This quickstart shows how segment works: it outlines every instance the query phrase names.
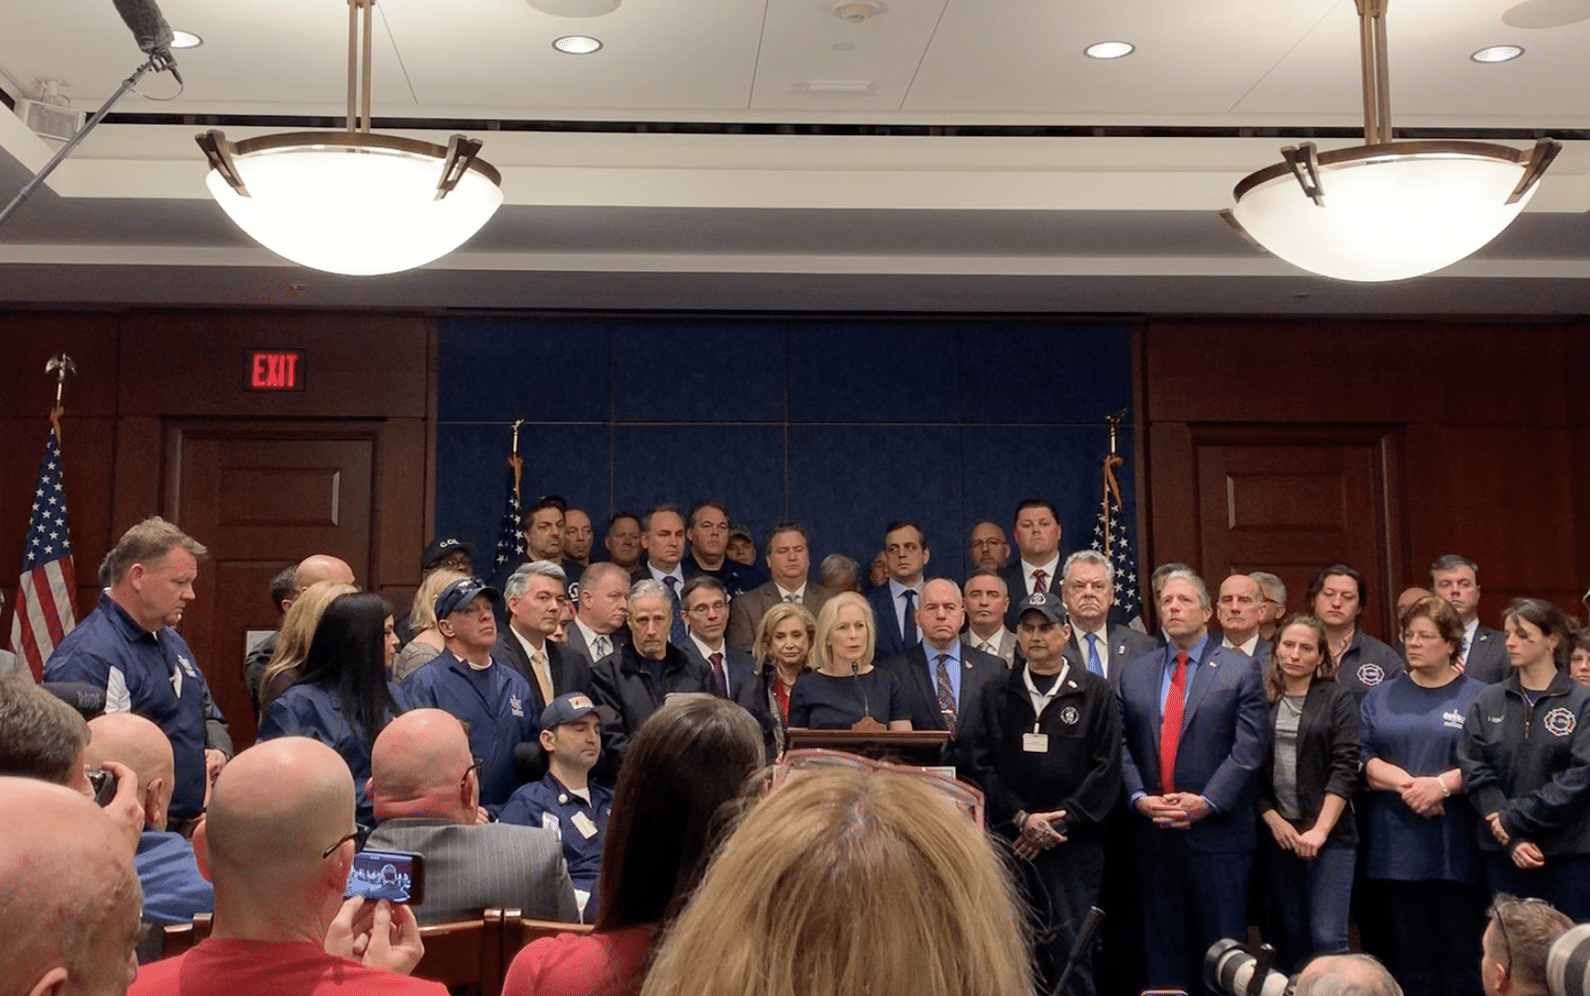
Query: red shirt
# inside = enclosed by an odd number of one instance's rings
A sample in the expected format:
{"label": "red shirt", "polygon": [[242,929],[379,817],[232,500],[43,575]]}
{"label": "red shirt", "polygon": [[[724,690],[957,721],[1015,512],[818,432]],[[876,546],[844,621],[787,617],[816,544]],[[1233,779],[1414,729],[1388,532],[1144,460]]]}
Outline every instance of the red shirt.
{"label": "red shirt", "polygon": [[640,974],[652,946],[653,934],[651,926],[641,925],[604,933],[564,934],[537,940],[519,952],[511,964],[504,979],[503,996],[631,996],[640,990]]}
{"label": "red shirt", "polygon": [[440,983],[412,978],[395,972],[371,968],[351,960],[334,956],[313,943],[207,939],[182,955],[141,966],[127,996],[210,996],[216,992],[232,996],[447,996],[447,990]]}

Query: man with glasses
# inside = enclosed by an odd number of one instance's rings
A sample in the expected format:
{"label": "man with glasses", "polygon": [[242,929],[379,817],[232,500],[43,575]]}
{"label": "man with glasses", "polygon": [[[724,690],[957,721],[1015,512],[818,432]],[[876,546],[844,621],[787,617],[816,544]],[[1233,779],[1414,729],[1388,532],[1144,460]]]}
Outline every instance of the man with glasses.
{"label": "man with glasses", "polygon": [[444,996],[442,985],[406,977],[424,954],[417,924],[408,906],[343,899],[355,849],[353,784],[345,761],[329,747],[306,737],[283,737],[242,751],[221,773],[214,786],[205,818],[195,831],[194,843],[201,870],[214,885],[216,903],[211,936],[184,954],[143,966],[129,992],[133,996],[177,996],[182,993],[221,992],[236,996],[318,991],[332,977],[341,996]]}
{"label": "man with glasses", "polygon": [[542,828],[558,835],[582,922],[592,923],[597,915],[597,883],[613,791],[590,780],[590,775],[601,754],[601,721],[594,703],[584,694],[574,693],[560,696],[542,713],[540,744],[546,756],[548,770],[541,780],[519,788],[504,807],[500,818],[503,823]]}
{"label": "man with glasses", "polygon": [[373,746],[368,790],[377,823],[366,849],[419,853],[424,859],[425,897],[415,909],[420,924],[446,923],[480,915],[485,907],[518,908],[527,917],[573,922],[579,911],[557,836],[539,827],[480,822],[478,760],[470,755],[468,737],[458,720],[440,709],[417,709],[399,716],[383,730]]}
{"label": "man with glasses", "polygon": [[714,694],[737,702],[749,710],[767,730],[771,731],[771,717],[767,715],[766,696],[750,654],[728,645],[724,637],[730,618],[729,594],[719,579],[706,575],[697,575],[686,582],[681,593],[681,614],[687,629],[688,639],[682,648],[686,655],[705,667],[709,671]]}
{"label": "man with glasses", "polygon": [[1489,919],[1482,940],[1481,977],[1486,996],[1544,996],[1548,991],[1546,980],[1547,955],[1553,942],[1574,925],[1570,919],[1547,902],[1539,899],[1522,899],[1504,893],[1496,895],[1488,912]]}
{"label": "man with glasses", "polygon": [[1265,642],[1272,641],[1281,620],[1285,617],[1287,610],[1286,602],[1287,592],[1285,585],[1279,577],[1272,573],[1255,571],[1248,575],[1260,586],[1263,600],[1263,610],[1259,627],[1259,634]]}

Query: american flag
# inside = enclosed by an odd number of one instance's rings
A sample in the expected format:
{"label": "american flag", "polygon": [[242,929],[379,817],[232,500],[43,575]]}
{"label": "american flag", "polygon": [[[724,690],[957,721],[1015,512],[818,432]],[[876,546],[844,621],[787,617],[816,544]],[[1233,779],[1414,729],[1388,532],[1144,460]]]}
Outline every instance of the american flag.
{"label": "american flag", "polygon": [[11,641],[13,652],[24,658],[37,681],[42,677],[42,667],[62,638],[75,627],[74,593],[75,579],[67,521],[67,513],[57,432],[52,429],[40,464],[28,527],[14,616]]}
{"label": "american flag", "polygon": [[495,549],[494,566],[501,567],[513,558],[525,558],[526,550],[521,525],[521,506],[519,492],[515,479],[516,475],[515,470],[510,466],[507,477],[507,496]]}
{"label": "american flag", "polygon": [[1116,609],[1129,626],[1140,630],[1144,629],[1141,613],[1137,565],[1131,543],[1131,532],[1126,514],[1114,493],[1110,492],[1102,502],[1094,527],[1091,548],[1106,554],[1114,569],[1114,601]]}

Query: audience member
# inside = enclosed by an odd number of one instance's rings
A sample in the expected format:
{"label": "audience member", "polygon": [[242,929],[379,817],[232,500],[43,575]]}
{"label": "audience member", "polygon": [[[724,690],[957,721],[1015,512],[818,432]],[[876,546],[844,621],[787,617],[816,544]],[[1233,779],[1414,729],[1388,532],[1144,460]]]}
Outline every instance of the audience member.
{"label": "audience member", "polygon": [[592,521],[585,509],[569,508],[564,513],[563,559],[567,562],[579,565],[582,569],[590,565],[590,554],[594,540]]}
{"label": "audience member", "polygon": [[1547,983],[1547,962],[1551,945],[1574,925],[1574,920],[1546,902],[1536,899],[1522,899],[1503,893],[1495,896],[1488,911],[1488,920],[1482,939],[1481,978],[1486,996],[1545,996],[1549,991]]}
{"label": "audience member", "polygon": [[1320,569],[1305,595],[1313,614],[1325,624],[1330,656],[1338,665],[1338,681],[1351,690],[1361,703],[1368,690],[1401,675],[1405,670],[1401,655],[1384,643],[1362,631],[1357,621],[1368,598],[1361,574],[1349,565],[1336,564]]}
{"label": "audience member", "polygon": [[97,608],[58,643],[44,669],[45,681],[81,681],[106,690],[108,712],[134,712],[156,723],[172,742],[175,768],[170,816],[183,825],[203,811],[209,783],[225,764],[232,747],[221,716],[210,700],[208,685],[184,639],[174,629],[193,597],[199,558],[207,555],[206,547],[156,515],[130,528],[106,557],[112,584],[101,592]]}
{"label": "audience member", "polygon": [[[975,714],[984,684],[1008,672],[1002,660],[972,648],[959,637],[965,614],[960,590],[952,580],[937,578],[924,582],[914,622],[922,637],[921,642],[892,658],[882,660],[878,667],[893,674],[902,691],[912,729],[957,731],[960,718]],[[955,751],[948,752],[944,763],[955,764]]]}
{"label": "audience member", "polygon": [[699,575],[711,576],[722,584],[729,599],[736,598],[760,584],[754,572],[747,570],[745,565],[726,557],[729,528],[729,521],[725,510],[718,502],[709,499],[695,503],[688,516],[686,537],[689,542],[689,555],[681,562],[686,580]]}
{"label": "audience member", "polygon": [[521,565],[508,579],[504,593],[508,609],[508,622],[498,635],[492,655],[494,659],[513,668],[527,679],[533,695],[533,710],[538,713],[557,696],[572,691],[589,692],[591,667],[582,654],[551,638],[559,630],[562,609],[566,602],[567,581],[563,570],[554,562],[538,560]]}
{"label": "audience member", "polygon": [[733,601],[727,639],[731,646],[749,651],[762,617],[772,605],[781,602],[802,603],[815,617],[832,594],[827,589],[808,581],[809,557],[808,535],[804,527],[794,522],[781,522],[769,531],[765,545],[765,554],[771,580]]}
{"label": "audience member", "polygon": [[913,523],[898,521],[890,524],[884,535],[884,549],[888,559],[889,577],[887,583],[867,594],[876,625],[877,652],[882,659],[898,656],[921,642],[921,634],[915,618],[923,585],[923,571],[930,558],[927,541],[920,528]]}
{"label": "audience member", "polygon": [[767,716],[762,687],[750,653],[727,645],[725,636],[730,614],[729,595],[721,581],[709,575],[697,575],[686,582],[681,594],[681,612],[685,620],[689,638],[681,648],[687,656],[706,668],[710,675],[710,687],[715,695],[738,702],[765,724]]}
{"label": "audience member", "polygon": [[[487,584],[500,592],[505,588],[508,578],[524,563],[536,560],[545,560],[559,565],[563,570],[568,583],[567,595],[570,599],[577,597],[576,580],[582,565],[564,559],[563,550],[566,502],[557,495],[541,496],[524,514],[522,534],[527,553],[510,557],[498,565]],[[506,623],[506,606],[498,602],[493,609],[500,623]]]}
{"label": "audience member", "polygon": [[565,647],[582,656],[587,667],[611,654],[627,641],[627,600],[631,583],[629,572],[618,564],[598,562],[585,570],[580,579],[578,606],[574,619],[565,626]]}
{"label": "audience member", "polygon": [[80,793],[35,779],[0,776],[0,826],[5,826],[5,845],[0,847],[0,955],[0,994],[7,996],[122,996],[137,971],[134,947],[140,930],[138,877],[121,828]]}
{"label": "audience member", "polygon": [[1255,659],[1262,669],[1267,663],[1271,652],[1270,643],[1261,637],[1260,624],[1265,611],[1261,586],[1250,575],[1238,573],[1227,577],[1221,584],[1217,595],[1218,618],[1222,633],[1221,645]]}
{"label": "audience member", "polygon": [[559,696],[542,712],[539,742],[547,760],[547,772],[540,780],[518,788],[500,813],[502,823],[544,828],[558,835],[573,889],[580,921],[594,922],[599,908],[595,898],[607,825],[611,812],[613,791],[590,780],[601,754],[601,720],[593,701],[584,693],[574,692]]}
{"label": "audience member", "polygon": [[1515,599],[1504,611],[1505,641],[1512,672],[1506,679],[1481,691],[1467,716],[1458,754],[1465,790],[1484,822],[1477,835],[1491,892],[1546,899],[1574,921],[1590,921],[1590,691],[1567,675],[1571,623],[1558,607],[1539,599]]}
{"label": "audience member", "polygon": [[1434,593],[1445,600],[1457,613],[1464,627],[1463,641],[1456,658],[1457,667],[1472,678],[1488,683],[1498,683],[1510,675],[1504,633],[1479,625],[1478,610],[1481,591],[1477,581],[1477,565],[1460,555],[1448,554],[1431,563],[1430,576]]}
{"label": "audience member", "polygon": [[[1098,903],[1105,860],[1106,822],[1121,792],[1121,717],[1111,685],[1105,677],[1071,665],[1063,656],[1070,634],[1065,606],[1051,593],[1039,592],[1022,600],[1017,631],[1024,664],[1007,671],[1001,667],[980,692],[974,719],[957,738],[967,742],[971,777],[985,790],[989,820],[1015,844],[1026,902],[1040,930],[1037,957],[1038,992],[1053,993],[1090,907]],[[1091,949],[1082,954],[1064,992],[1080,996],[1096,993]]]}
{"label": "audience member", "polygon": [[375,827],[365,846],[370,849],[418,853],[424,858],[425,895],[415,912],[420,924],[446,923],[479,916],[486,907],[516,908],[526,917],[570,922],[577,919],[577,906],[556,834],[503,822],[479,824],[479,778],[465,729],[454,716],[437,709],[416,709],[394,719],[381,733],[373,746],[367,793],[372,802]]}
{"label": "audience member", "polygon": [[669,641],[677,647],[683,647],[687,637],[680,613],[680,590],[685,580],[681,562],[684,554],[685,532],[684,520],[676,507],[669,504],[654,506],[642,519],[642,545],[646,553],[643,565],[632,574],[632,581],[649,578],[663,584],[671,602]]}
{"label": "audience member", "polygon": [[967,579],[964,590],[964,600],[968,618],[967,635],[973,647],[986,654],[1000,658],[1008,667],[1013,664],[1016,645],[1015,635],[1005,624],[1009,601],[1007,584],[997,571],[987,568],[977,568]]}
{"label": "audience member", "polygon": [[988,569],[998,572],[1004,568],[1009,559],[1010,547],[1003,530],[999,525],[991,520],[982,520],[973,526],[969,535],[968,558],[974,569]]}
{"label": "audience member", "polygon": [[342,901],[355,850],[354,795],[346,764],[327,746],[307,738],[287,737],[245,749],[218,777],[207,815],[195,832],[194,844],[200,867],[215,887],[216,908],[210,936],[185,953],[144,966],[130,991],[131,996],[182,996],[218,992],[241,996],[287,993],[334,992],[348,996],[444,996],[441,984],[406,978],[424,953],[416,922],[408,906],[391,906],[384,900],[364,909],[362,897]]}
{"label": "audience member", "polygon": [[583,936],[566,934],[532,943],[516,956],[504,977],[503,996],[613,996],[639,993],[652,945],[678,915],[702,877],[724,829],[726,808],[743,794],[749,779],[764,763],[762,735],[745,710],[717,698],[693,697],[667,702],[639,732],[619,777],[603,850],[599,911],[594,933]]}
{"label": "audience member", "polygon": [[0,676],[0,775],[39,779],[67,787],[86,795],[94,794],[86,773],[85,752],[91,732],[84,718],[67,704],[36,685],[27,673]]}
{"label": "audience member", "polygon": [[365,790],[370,771],[372,745],[383,728],[408,707],[408,695],[390,681],[389,670],[397,645],[390,605],[374,592],[341,595],[326,607],[317,626],[299,680],[272,701],[261,724],[258,739],[264,741],[284,736],[307,736],[328,745],[342,757],[350,771],[356,799],[356,818],[367,825],[372,817],[371,802]]}
{"label": "audience member", "polygon": [[641,542],[642,532],[639,516],[620,510],[611,516],[603,542],[608,561],[621,568],[629,575],[640,567],[642,550]]}
{"label": "audience member", "polygon": [[1260,833],[1259,852],[1279,966],[1283,972],[1295,972],[1315,955],[1347,951],[1350,900],[1357,853],[1357,826],[1347,809],[1359,780],[1358,709],[1355,697],[1335,680],[1335,665],[1329,656],[1323,624],[1315,617],[1299,614],[1286,619],[1277,634],[1274,651],[1264,675],[1270,749],[1257,780],[1258,811],[1266,831]]}
{"label": "audience member", "polygon": [[[473,572],[472,559],[476,549],[475,545],[454,536],[434,538],[421,554],[421,591],[433,574],[444,571],[463,576],[470,576]],[[406,649],[411,640],[422,630],[415,617],[423,608],[428,618],[429,600],[423,600],[417,591],[410,610],[396,621],[395,630],[399,637],[401,650]],[[435,592],[440,588],[434,588],[432,594],[432,600]]]}
{"label": "audience member", "polygon": [[862,591],[859,565],[851,558],[843,554],[833,553],[823,558],[818,570],[818,579],[821,586],[830,592],[849,591]]}
{"label": "audience member", "polygon": [[1404,996],[1402,989],[1380,961],[1368,954],[1335,954],[1316,957],[1299,973],[1292,996]]}
{"label": "audience member", "polygon": [[409,619],[413,634],[411,640],[403,646],[394,660],[391,679],[400,683],[416,670],[436,657],[445,649],[446,641],[438,629],[434,608],[437,596],[450,585],[471,576],[467,573],[449,569],[437,569],[426,574],[415,596]]}
{"label": "audience member", "polygon": [[1124,734],[1123,776],[1129,804],[1141,815],[1136,823],[1149,985],[1194,991],[1200,980],[1202,955],[1217,939],[1245,936],[1247,888],[1255,840],[1253,779],[1265,756],[1266,704],[1258,665],[1250,658],[1218,646],[1206,630],[1212,607],[1203,581],[1188,570],[1169,573],[1162,582],[1159,614],[1170,644],[1127,663],[1119,682]]}
{"label": "audience member", "polygon": [[754,568],[756,559],[756,546],[750,530],[744,525],[736,523],[730,526],[726,549],[726,556],[740,564]]}
{"label": "audience member", "polygon": [[762,617],[753,646],[752,655],[764,683],[767,713],[779,721],[775,724],[775,754],[783,754],[785,729],[789,726],[789,706],[792,690],[799,677],[808,670],[808,658],[815,641],[816,620],[804,606],[792,603],[777,603]]}
{"label": "audience member", "polygon": [[889,577],[887,553],[880,550],[874,554],[870,561],[867,579],[867,591],[872,591],[885,585]]}
{"label": "audience member", "polygon": [[513,757],[518,744],[536,739],[536,716],[527,706],[534,696],[526,678],[511,668],[492,659],[491,652],[496,643],[496,622],[491,605],[502,600],[499,592],[472,577],[450,584],[435,600],[436,627],[446,642],[446,650],[407,677],[401,687],[411,706],[441,708],[466,723],[472,754],[483,760],[478,770],[481,804],[492,811],[502,806],[517,785]]}
{"label": "audience member", "polygon": [[[1429,589],[1418,587],[1410,587],[1405,589],[1398,595],[1395,606],[1395,618],[1400,619],[1403,613],[1409,606],[1423,598],[1433,594]],[[1405,659],[1405,649],[1399,633],[1396,639],[1390,644],[1399,657]]]}
{"label": "audience member", "polygon": [[92,737],[84,754],[88,767],[103,769],[108,761],[125,767],[142,811],[144,827],[138,841],[134,862],[142,893],[142,920],[155,925],[189,923],[196,914],[214,910],[214,895],[211,885],[199,872],[192,845],[181,834],[168,830],[167,809],[172,786],[173,756],[169,741],[156,724],[132,713],[115,713],[97,717],[88,724]]}
{"label": "audience member", "polygon": [[888,730],[911,730],[910,715],[901,684],[894,672],[873,667],[876,649],[874,615],[865,597],[847,591],[827,600],[817,617],[815,638],[809,659],[813,669],[798,678],[790,695],[789,726],[799,728],[878,729],[886,722]]}
{"label": "audience member", "polygon": [[1280,622],[1287,615],[1287,589],[1281,579],[1274,574],[1266,572],[1252,572],[1249,576],[1260,585],[1263,599],[1263,608],[1259,630],[1261,638],[1268,642],[1273,640]]}
{"label": "audience member", "polygon": [[1577,628],[1572,638],[1569,668],[1570,676],[1579,683],[1590,685],[1590,626]]}
{"label": "audience member", "polygon": [[325,609],[336,599],[357,592],[353,585],[331,582],[320,582],[297,594],[283,621],[271,658],[260,676],[259,697],[260,710],[259,717],[262,722],[275,700],[302,676],[304,662]]}
{"label": "audience member", "polygon": [[[962,996],[973,993],[1031,993],[1026,932],[1003,867],[980,829],[917,780],[901,776],[832,769],[795,777],[752,809],[725,846],[661,950],[642,990],[644,996],[836,996],[853,992],[875,996]],[[910,915],[868,915],[882,910],[910,911]]]}
{"label": "audience member", "polygon": [[1112,686],[1118,686],[1120,672],[1127,662],[1157,649],[1154,639],[1146,634],[1109,620],[1116,584],[1114,568],[1107,557],[1095,550],[1079,550],[1067,557],[1061,570],[1060,594],[1068,613],[1071,633],[1067,646],[1069,657],[1092,673],[1108,678]]}
{"label": "audience member", "polygon": [[[1158,626],[1157,609],[1165,579],[1173,572],[1181,571],[1192,572],[1191,568],[1186,564],[1178,562],[1171,562],[1160,565],[1154,569],[1150,576],[1151,601],[1144,606],[1145,613],[1153,619],[1155,625]],[[1161,626],[1159,633],[1160,645],[1168,641]]]}
{"label": "audience member", "polygon": [[[1018,603],[1037,590],[1061,595],[1059,547],[1061,536],[1058,514],[1053,504],[1042,499],[1028,498],[1019,503],[1014,516],[1012,534],[1019,553],[1017,560],[1000,570],[1013,603]],[[1014,604],[1006,615],[1006,626],[1014,631],[1017,622]]]}
{"label": "audience member", "polygon": [[616,767],[623,764],[631,740],[669,695],[690,692],[713,694],[713,680],[709,670],[668,640],[670,621],[677,617],[667,590],[660,582],[648,578],[634,583],[629,590],[627,612],[631,640],[593,666],[591,697],[598,706],[610,710],[613,720],[610,725],[604,713],[604,747],[610,754],[609,765]]}
{"label": "audience member", "polygon": [[1372,939],[1387,952],[1392,972],[1410,996],[1449,996],[1479,992],[1477,965],[1484,905],[1483,874],[1476,846],[1477,818],[1464,789],[1457,753],[1465,718],[1485,684],[1461,674],[1453,664],[1464,633],[1458,616],[1446,601],[1432,595],[1409,606],[1401,619],[1408,660],[1407,672],[1371,688],[1360,700],[1360,737],[1364,776],[1371,791],[1367,824],[1365,873],[1375,884],[1388,935]]}
{"label": "audience member", "polygon": [[[279,636],[280,622],[278,622],[278,630],[267,633],[246,652],[243,664],[243,676],[251,701],[251,705],[256,716],[260,713],[259,689],[261,676],[271,659]],[[268,589],[274,610],[284,618],[296,595],[296,565],[288,565],[271,578]],[[0,597],[0,606],[4,598]]]}

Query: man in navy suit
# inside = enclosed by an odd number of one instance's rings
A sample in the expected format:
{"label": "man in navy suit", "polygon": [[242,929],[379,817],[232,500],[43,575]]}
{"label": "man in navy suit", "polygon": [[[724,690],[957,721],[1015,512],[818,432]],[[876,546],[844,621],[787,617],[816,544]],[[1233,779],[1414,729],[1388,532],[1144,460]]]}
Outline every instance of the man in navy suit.
{"label": "man in navy suit", "polygon": [[1019,552],[1018,558],[1000,571],[1006,583],[1011,606],[1006,615],[1006,627],[1014,632],[1017,625],[1016,607],[1027,597],[1037,591],[1059,595],[1061,591],[1059,544],[1061,540],[1061,530],[1054,504],[1041,499],[1029,498],[1019,503],[1014,517],[1012,534]]}
{"label": "man in navy suit", "polygon": [[[965,615],[960,589],[949,579],[937,578],[924,582],[915,618],[923,640],[900,655],[883,660],[879,667],[894,671],[904,690],[913,730],[956,730],[963,715],[969,716],[976,707],[984,683],[1007,673],[1003,660],[976,650],[958,637]],[[955,763],[955,758],[947,754],[945,763]]]}
{"label": "man in navy suit", "polygon": [[1478,624],[1478,611],[1480,588],[1477,582],[1477,565],[1461,556],[1448,554],[1439,558],[1430,567],[1432,590],[1456,610],[1465,629],[1457,659],[1465,674],[1488,683],[1499,683],[1513,672],[1505,648],[1505,633]]}
{"label": "man in navy suit", "polygon": [[923,571],[930,558],[930,552],[921,528],[909,521],[896,521],[887,528],[884,539],[884,549],[889,575],[885,583],[869,592],[866,596],[874,611],[877,634],[876,645],[877,660],[887,660],[920,643],[921,636],[915,618],[923,585]]}
{"label": "man in navy suit", "polygon": [[1266,755],[1268,710],[1258,666],[1251,657],[1218,646],[1206,629],[1212,610],[1205,583],[1190,571],[1173,571],[1163,580],[1159,608],[1169,645],[1128,662],[1118,685],[1123,719],[1123,779],[1129,803],[1139,816],[1135,823],[1149,985],[1199,992],[1202,955],[1219,938],[1244,938],[1247,889],[1255,838],[1252,780]]}
{"label": "man in navy suit", "polygon": [[696,575],[685,582],[681,596],[681,613],[688,632],[688,639],[681,648],[690,657],[698,661],[711,673],[714,692],[720,697],[738,702],[760,718],[766,711],[765,702],[759,702],[762,686],[749,653],[732,647],[724,639],[730,616],[729,599],[723,582],[710,575]]}

